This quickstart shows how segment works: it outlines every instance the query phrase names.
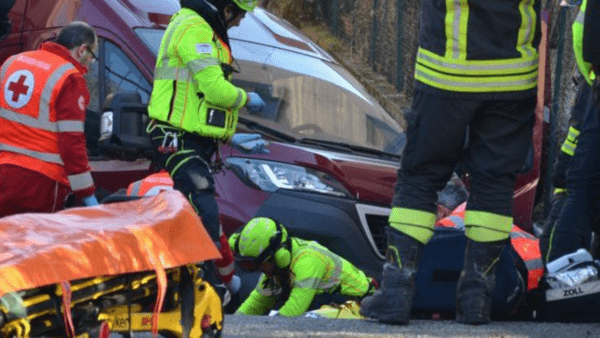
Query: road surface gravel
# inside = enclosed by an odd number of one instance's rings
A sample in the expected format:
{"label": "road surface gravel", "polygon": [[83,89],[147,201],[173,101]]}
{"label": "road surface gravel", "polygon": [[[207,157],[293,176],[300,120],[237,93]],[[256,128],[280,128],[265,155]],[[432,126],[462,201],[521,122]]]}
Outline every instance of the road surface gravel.
{"label": "road surface gravel", "polygon": [[258,316],[226,315],[224,319],[224,327],[221,338],[340,338],[344,337],[377,338],[388,338],[395,337],[418,338],[456,337],[465,338],[485,337],[502,338],[591,338],[600,337],[600,323],[582,324],[548,323],[536,322],[494,322],[490,324],[481,326],[472,326],[460,324],[453,320],[412,320],[408,326],[397,326],[359,320],[310,318],[304,317],[293,318]]}

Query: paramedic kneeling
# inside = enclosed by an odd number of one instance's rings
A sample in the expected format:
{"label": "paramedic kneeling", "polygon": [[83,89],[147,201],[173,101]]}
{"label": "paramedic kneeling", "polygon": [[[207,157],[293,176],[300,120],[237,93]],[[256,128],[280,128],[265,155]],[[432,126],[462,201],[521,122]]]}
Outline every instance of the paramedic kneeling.
{"label": "paramedic kneeling", "polygon": [[260,270],[262,274],[256,287],[235,313],[245,315],[262,315],[280,305],[278,315],[289,317],[299,316],[310,310],[331,302],[342,303],[347,300],[359,300],[375,291],[377,283],[352,264],[316,242],[289,236],[286,229],[279,223],[269,218],[259,217],[249,221],[240,233],[233,234],[229,240],[239,267],[248,271]]}

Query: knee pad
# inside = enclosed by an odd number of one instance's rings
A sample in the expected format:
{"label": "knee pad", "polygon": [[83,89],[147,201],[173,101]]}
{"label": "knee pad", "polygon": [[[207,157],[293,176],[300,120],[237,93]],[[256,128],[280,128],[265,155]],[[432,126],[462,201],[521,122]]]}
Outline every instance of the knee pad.
{"label": "knee pad", "polygon": [[168,169],[174,182],[174,189],[181,191],[185,196],[195,191],[203,191],[207,190],[214,194],[214,179],[211,172],[209,164],[199,156],[195,155],[190,157],[183,158],[177,161],[177,163],[169,163]]}

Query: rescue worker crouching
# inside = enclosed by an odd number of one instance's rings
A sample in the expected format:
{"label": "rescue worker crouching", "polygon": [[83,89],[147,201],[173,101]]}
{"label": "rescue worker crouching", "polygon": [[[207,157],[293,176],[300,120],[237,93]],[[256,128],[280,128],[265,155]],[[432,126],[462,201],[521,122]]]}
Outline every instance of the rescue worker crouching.
{"label": "rescue worker crouching", "polygon": [[[154,84],[148,109],[151,120],[148,128],[155,151],[157,168],[166,170],[174,182],[174,188],[184,194],[195,208],[212,240],[219,247],[219,239],[222,232],[218,217],[219,213],[214,195],[215,191],[213,171],[219,167],[211,162],[221,143],[232,139],[232,146],[236,146],[234,134],[237,123],[239,109],[245,106],[252,111],[260,111],[264,106],[264,101],[255,93],[248,93],[230,83],[233,59],[226,30],[238,25],[247,11],[252,11],[257,4],[257,0],[181,0],[181,9],[172,17],[163,37],[157,57]],[[209,262],[205,268],[209,271],[207,279],[211,284],[216,285],[214,264]],[[264,143],[254,143],[258,152],[264,149]]]}
{"label": "rescue worker crouching", "polygon": [[290,236],[283,226],[270,218],[258,217],[249,221],[240,233],[233,234],[229,240],[239,267],[248,271],[260,270],[262,274],[256,287],[238,309],[235,314],[248,315],[262,315],[282,303],[277,315],[291,317],[303,315],[307,311],[333,301],[340,304],[347,300],[359,300],[375,291],[377,283],[345,259],[333,253],[318,243]]}

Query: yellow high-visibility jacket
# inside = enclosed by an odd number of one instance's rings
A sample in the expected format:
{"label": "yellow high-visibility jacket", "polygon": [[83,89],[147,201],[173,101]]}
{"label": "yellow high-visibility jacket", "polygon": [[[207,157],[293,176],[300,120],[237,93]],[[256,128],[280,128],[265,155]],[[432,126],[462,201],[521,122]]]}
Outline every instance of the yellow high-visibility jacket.
{"label": "yellow high-visibility jacket", "polygon": [[148,109],[150,117],[198,135],[226,140],[233,135],[237,122],[239,109],[246,103],[247,95],[245,91],[233,85],[223,72],[221,64],[231,65],[233,60],[229,46],[223,41],[200,15],[188,8],[183,8],[172,17],[163,37],[157,59],[154,77],[154,84]]}
{"label": "yellow high-visibility jacket", "polygon": [[[367,277],[364,272],[356,267],[345,259],[335,254],[315,241],[309,241],[292,237],[291,242],[291,258],[289,280],[288,282],[291,288],[290,294],[284,305],[279,310],[279,314],[287,317],[300,316],[309,308],[315,296],[320,294],[338,292],[343,296],[351,298],[361,298],[375,290],[371,286],[371,278]],[[237,314],[252,315],[262,315],[272,308],[282,294],[282,283],[276,278],[269,279],[264,273],[260,278],[256,287],[236,312]]]}
{"label": "yellow high-visibility jacket", "polygon": [[580,10],[572,26],[573,42],[573,47],[574,53],[579,70],[582,74],[588,83],[588,84],[592,85],[597,75],[593,72],[591,63],[585,61],[583,55],[583,37],[584,33],[585,13],[587,5],[587,0],[583,0],[583,1],[580,7]]}

